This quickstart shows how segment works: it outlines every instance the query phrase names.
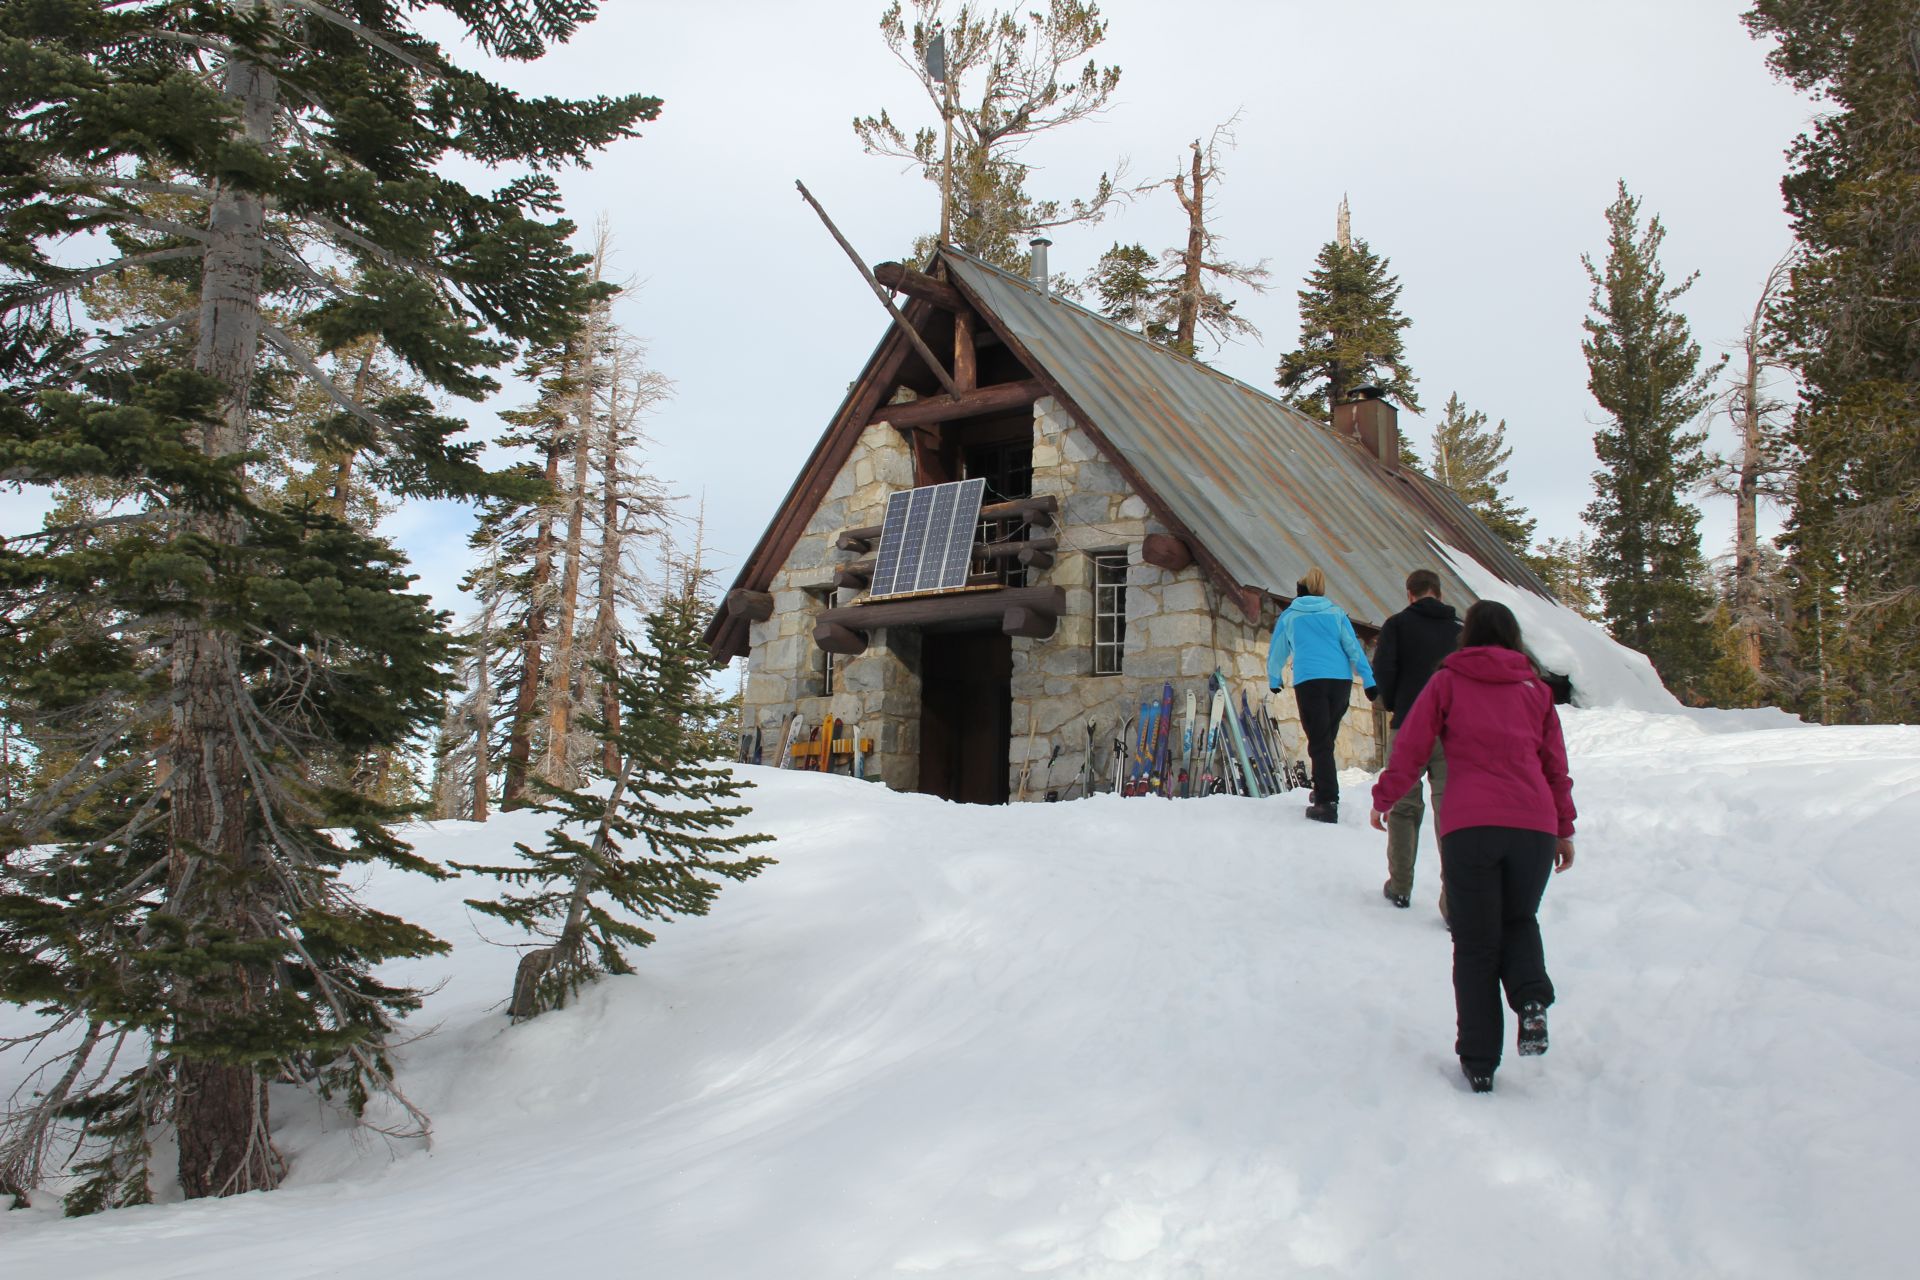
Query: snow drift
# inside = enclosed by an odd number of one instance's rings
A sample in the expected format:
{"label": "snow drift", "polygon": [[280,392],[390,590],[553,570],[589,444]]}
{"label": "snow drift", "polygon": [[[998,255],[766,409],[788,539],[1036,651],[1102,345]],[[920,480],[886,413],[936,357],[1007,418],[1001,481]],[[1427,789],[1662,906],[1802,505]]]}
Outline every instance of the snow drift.
{"label": "snow drift", "polygon": [[[1114,799],[992,809],[958,807],[843,779],[754,768],[755,823],[778,837],[779,866],[722,894],[711,917],[666,926],[632,978],[603,982],[576,1006],[514,1028],[498,1012],[515,958],[459,905],[473,886],[392,875],[366,887],[374,901],[428,923],[457,947],[414,974],[444,984],[418,1022],[438,1030],[404,1050],[403,1085],[437,1120],[431,1151],[350,1132],[308,1102],[280,1099],[277,1138],[294,1163],[284,1191],[62,1220],[51,1205],[0,1216],[0,1260],[17,1277],[538,1276],[566,1270],[669,1277],[1061,1277],[1894,1275],[1906,1271],[1905,1212],[1920,1187],[1920,863],[1920,729],[1706,730],[1696,719],[1624,708],[1566,715],[1581,821],[1578,864],[1550,887],[1542,917],[1559,1001],[1547,1058],[1508,1060],[1492,1097],[1468,1095],[1454,1069],[1447,937],[1433,911],[1436,862],[1428,835],[1412,912],[1384,903],[1382,839],[1365,828],[1357,772],[1343,826],[1305,823],[1300,792],[1265,801]],[[528,814],[435,825],[414,834],[429,857],[495,856],[538,825]]]}

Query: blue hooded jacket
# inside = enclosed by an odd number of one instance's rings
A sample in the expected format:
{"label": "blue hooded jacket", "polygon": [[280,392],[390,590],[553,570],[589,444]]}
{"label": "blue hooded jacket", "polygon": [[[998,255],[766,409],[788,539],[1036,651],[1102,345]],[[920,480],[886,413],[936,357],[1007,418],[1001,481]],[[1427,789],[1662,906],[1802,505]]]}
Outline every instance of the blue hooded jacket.
{"label": "blue hooded jacket", "polygon": [[1357,673],[1365,688],[1373,688],[1376,679],[1347,614],[1325,596],[1304,595],[1297,597],[1279,617],[1270,646],[1268,665],[1270,689],[1285,688],[1284,672],[1289,657],[1293,660],[1293,683],[1317,679],[1349,680]]}

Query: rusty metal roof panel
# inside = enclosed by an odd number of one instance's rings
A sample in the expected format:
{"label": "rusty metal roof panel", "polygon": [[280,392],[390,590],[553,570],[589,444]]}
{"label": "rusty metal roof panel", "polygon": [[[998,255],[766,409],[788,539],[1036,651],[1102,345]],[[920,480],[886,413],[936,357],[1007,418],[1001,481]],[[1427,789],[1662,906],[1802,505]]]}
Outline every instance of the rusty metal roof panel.
{"label": "rusty metal roof panel", "polygon": [[1424,565],[1440,572],[1448,599],[1469,602],[1472,591],[1434,552],[1435,539],[1466,551],[1501,578],[1546,595],[1544,584],[1444,486],[1403,468],[1380,464],[1359,445],[1283,405],[1270,395],[1150,341],[1079,306],[1035,289],[1028,281],[957,252],[943,250],[959,281],[1044,369],[1095,427],[1237,581],[1290,597],[1300,575],[1316,564],[1327,574],[1330,595],[1360,623],[1376,625],[1403,606],[1405,574]]}

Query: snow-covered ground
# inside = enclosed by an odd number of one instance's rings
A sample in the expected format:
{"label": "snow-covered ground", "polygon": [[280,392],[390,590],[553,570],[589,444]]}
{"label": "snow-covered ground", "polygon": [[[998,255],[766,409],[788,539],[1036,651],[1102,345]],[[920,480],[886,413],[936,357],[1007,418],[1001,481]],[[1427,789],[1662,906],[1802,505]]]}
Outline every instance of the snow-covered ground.
{"label": "snow-covered ground", "polygon": [[[958,807],[843,779],[752,769],[756,824],[777,835],[778,867],[722,894],[712,917],[665,926],[634,977],[604,982],[575,1007],[514,1028],[497,1011],[515,958],[459,905],[472,886],[383,876],[367,892],[457,944],[417,976],[444,984],[419,1022],[438,1029],[406,1050],[403,1083],[437,1122],[430,1152],[330,1126],[311,1103],[281,1099],[278,1140],[294,1164],[285,1190],[221,1202],[171,1203],[67,1222],[49,1207],[0,1215],[0,1270],[8,1277],[606,1276],[755,1277],[1888,1276],[1912,1273],[1906,1218],[1920,1182],[1920,728],[1753,729],[1753,720],[1609,707],[1566,715],[1581,819],[1577,865],[1551,885],[1542,916],[1559,999],[1547,1058],[1509,1058],[1491,1098],[1467,1093],[1453,1066],[1448,939],[1433,909],[1436,857],[1425,848],[1412,912],[1382,901],[1383,839],[1365,827],[1364,776],[1351,773],[1340,827],[1305,822],[1300,792],[1270,800],[1094,800],[996,809]],[[434,859],[498,854],[535,824],[517,816],[419,829],[417,845]]]}

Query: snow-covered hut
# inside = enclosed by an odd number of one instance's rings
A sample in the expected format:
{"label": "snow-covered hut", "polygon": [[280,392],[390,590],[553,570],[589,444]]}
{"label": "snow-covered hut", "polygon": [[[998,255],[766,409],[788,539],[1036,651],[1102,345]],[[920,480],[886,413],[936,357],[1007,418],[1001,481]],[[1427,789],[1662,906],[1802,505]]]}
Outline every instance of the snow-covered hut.
{"label": "snow-covered hut", "polygon": [[[863,770],[891,787],[977,803],[1081,795],[1090,772],[1104,791],[1118,729],[1171,681],[1179,707],[1193,690],[1204,712],[1208,675],[1223,671],[1235,696],[1266,697],[1265,651],[1275,618],[1310,565],[1325,570],[1331,598],[1349,612],[1365,640],[1404,603],[1404,576],[1418,566],[1439,571],[1448,600],[1462,607],[1476,597],[1436,544],[1464,551],[1501,582],[1545,595],[1538,577],[1443,486],[1400,465],[1396,410],[1378,397],[1339,406],[1329,428],[1262,392],[969,255],[943,247],[922,271],[884,263],[878,277],[906,300],[904,319],[943,368],[936,373],[899,325],[881,339],[739,574],[707,632],[716,659],[747,658],[744,724],[772,763],[793,714],[816,727],[829,715],[845,726],[835,767],[846,772],[854,740],[872,743]],[[966,580],[938,592],[870,598],[875,550],[891,493],[980,476],[986,491]],[[1379,758],[1385,727],[1356,686],[1337,749],[1342,765],[1371,767]],[[1293,759],[1305,754],[1290,695],[1272,702]]]}

